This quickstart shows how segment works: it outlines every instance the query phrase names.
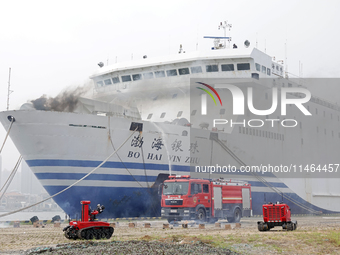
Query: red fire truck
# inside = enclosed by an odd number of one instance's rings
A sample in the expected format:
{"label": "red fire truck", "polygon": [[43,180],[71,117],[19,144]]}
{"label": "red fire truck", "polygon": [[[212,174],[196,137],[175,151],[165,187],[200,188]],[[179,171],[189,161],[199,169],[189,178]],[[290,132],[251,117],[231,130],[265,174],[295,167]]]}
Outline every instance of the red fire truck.
{"label": "red fire truck", "polygon": [[189,175],[181,176],[169,176],[169,180],[165,180],[162,185],[161,216],[170,222],[175,221],[197,219],[195,220],[214,222],[220,219],[226,219],[230,222],[239,222],[242,217],[247,217],[252,216],[251,189],[251,185],[245,182],[241,181],[218,179],[214,180],[202,179],[191,179]]}

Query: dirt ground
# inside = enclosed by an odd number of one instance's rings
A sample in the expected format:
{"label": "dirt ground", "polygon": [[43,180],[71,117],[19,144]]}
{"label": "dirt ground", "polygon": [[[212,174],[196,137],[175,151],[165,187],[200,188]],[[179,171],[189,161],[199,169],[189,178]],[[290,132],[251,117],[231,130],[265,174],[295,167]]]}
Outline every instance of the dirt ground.
{"label": "dirt ground", "polygon": [[[128,228],[128,221],[119,222],[119,226],[116,227],[113,235],[110,240],[101,240],[93,242],[110,242],[135,241],[158,242],[174,244],[193,244],[197,242],[202,242],[213,247],[226,248],[234,252],[242,254],[340,254],[340,217],[332,217],[295,217],[292,219],[298,221],[298,229],[290,232],[278,227],[266,232],[259,232],[257,229],[257,221],[262,220],[259,218],[245,218],[241,220],[241,228],[236,228],[236,224],[231,224],[232,230],[225,229],[225,225],[228,221],[219,221],[221,224],[221,228],[215,227],[215,224],[206,224],[204,229],[199,229],[197,224],[191,225],[190,221],[187,228],[182,228],[182,225],[170,225],[170,229],[163,229],[163,224],[168,222],[160,220],[150,221],[131,221],[137,223],[137,228]],[[79,241],[69,240],[64,237],[62,229],[66,224],[56,228],[52,224],[48,224],[43,227],[35,228],[31,225],[21,225],[20,228],[14,228],[0,223],[0,254],[23,254],[27,250],[36,247],[54,247],[58,244],[73,243],[80,243],[85,241]],[[151,223],[151,228],[143,228],[146,222]]]}

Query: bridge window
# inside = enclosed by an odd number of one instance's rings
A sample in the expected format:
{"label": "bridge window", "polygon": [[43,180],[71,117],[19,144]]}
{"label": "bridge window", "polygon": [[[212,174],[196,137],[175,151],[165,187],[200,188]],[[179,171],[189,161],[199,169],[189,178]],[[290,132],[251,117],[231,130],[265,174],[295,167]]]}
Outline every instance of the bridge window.
{"label": "bridge window", "polygon": [[262,66],[262,73],[266,73],[266,67],[264,66]]}
{"label": "bridge window", "polygon": [[271,76],[269,75],[271,75],[271,71],[268,67],[267,70],[267,75]]}
{"label": "bridge window", "polygon": [[222,64],[221,67],[222,71],[234,71],[234,65],[232,64]]}
{"label": "bridge window", "polygon": [[104,85],[103,81],[98,81],[97,84],[98,87],[102,87]]}
{"label": "bridge window", "polygon": [[169,76],[177,76],[177,70],[175,69],[171,69],[173,70],[167,70],[166,72],[168,77]]}
{"label": "bridge window", "polygon": [[250,70],[250,64],[248,63],[241,63],[237,64],[237,70],[241,71],[242,70]]}
{"label": "bridge window", "polygon": [[140,74],[134,74],[132,75],[133,81],[141,80],[142,79],[142,75]]}
{"label": "bridge window", "polygon": [[179,111],[177,115],[177,117],[181,117],[183,112],[184,111]]}
{"label": "bridge window", "polygon": [[191,112],[191,116],[194,116],[196,114],[197,110],[194,110]]}
{"label": "bridge window", "polygon": [[202,73],[202,69],[201,66],[194,66],[196,67],[191,67],[191,71],[192,75],[194,73]]}
{"label": "bridge window", "polygon": [[218,65],[207,65],[206,68],[206,72],[218,72]]}
{"label": "bridge window", "polygon": [[259,71],[260,73],[261,69],[261,65],[257,63],[255,63],[256,71]]}
{"label": "bridge window", "polygon": [[125,75],[127,76],[121,76],[122,80],[122,82],[127,82],[131,81],[131,76],[129,75]]}
{"label": "bridge window", "polygon": [[112,77],[112,80],[114,84],[119,83],[120,83],[120,81],[119,77]]}
{"label": "bridge window", "polygon": [[150,79],[154,78],[153,72],[149,72],[147,73],[143,73],[144,80],[145,79]]}
{"label": "bridge window", "polygon": [[147,119],[151,119],[153,114],[151,113],[150,113],[147,118]]}
{"label": "bridge window", "polygon": [[155,76],[156,78],[165,77],[165,72],[163,71],[155,71],[154,74],[155,72]]}
{"label": "bridge window", "polygon": [[183,75],[190,74],[189,69],[190,68],[180,68],[182,69],[178,69],[179,73],[179,75]]}
{"label": "bridge window", "polygon": [[164,118],[166,114],[167,113],[163,112],[160,117],[160,118]]}
{"label": "bridge window", "polygon": [[105,85],[111,85],[112,84],[111,79],[108,79],[104,80]]}

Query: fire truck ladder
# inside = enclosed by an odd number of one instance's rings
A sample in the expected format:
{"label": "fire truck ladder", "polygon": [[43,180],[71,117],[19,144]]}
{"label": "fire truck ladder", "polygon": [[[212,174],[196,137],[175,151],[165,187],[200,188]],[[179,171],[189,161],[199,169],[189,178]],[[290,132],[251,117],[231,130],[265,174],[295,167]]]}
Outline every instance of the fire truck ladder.
{"label": "fire truck ladder", "polygon": [[[309,208],[301,203],[289,197],[283,193],[277,188],[273,186],[267,181],[262,177],[255,173],[251,172],[250,172],[255,178],[272,190],[276,193],[283,196],[284,198],[293,203],[301,208],[306,210],[314,214],[320,214],[320,212],[313,209]],[[218,134],[216,133],[211,133],[210,138],[214,141],[218,143],[226,152],[242,166],[247,166],[241,159],[234,154],[232,150],[228,147],[218,138]]]}

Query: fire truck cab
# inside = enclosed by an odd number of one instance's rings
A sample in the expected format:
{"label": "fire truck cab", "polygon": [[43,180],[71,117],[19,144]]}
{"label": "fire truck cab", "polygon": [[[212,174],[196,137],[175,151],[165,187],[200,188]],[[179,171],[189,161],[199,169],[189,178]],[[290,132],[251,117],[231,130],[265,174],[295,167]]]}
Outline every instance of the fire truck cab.
{"label": "fire truck cab", "polygon": [[161,212],[161,216],[170,222],[184,220],[195,220],[215,222],[219,219],[226,219],[230,222],[239,222],[242,216],[252,216],[251,193],[251,185],[242,181],[238,181],[218,179],[214,180],[202,179],[191,179],[189,175],[185,176],[169,176],[169,180],[164,181],[162,187]]}

